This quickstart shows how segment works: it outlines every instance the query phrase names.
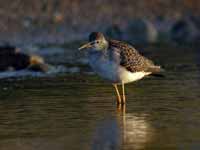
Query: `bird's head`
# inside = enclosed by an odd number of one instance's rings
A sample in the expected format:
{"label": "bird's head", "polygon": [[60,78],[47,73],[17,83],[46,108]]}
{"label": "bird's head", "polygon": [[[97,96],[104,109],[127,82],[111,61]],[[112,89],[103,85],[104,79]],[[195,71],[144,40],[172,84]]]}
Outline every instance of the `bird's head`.
{"label": "bird's head", "polygon": [[108,47],[108,43],[103,34],[99,32],[92,32],[89,36],[89,42],[83,45],[78,49],[80,50],[84,49],[88,49],[88,48],[94,51],[99,51],[104,50]]}

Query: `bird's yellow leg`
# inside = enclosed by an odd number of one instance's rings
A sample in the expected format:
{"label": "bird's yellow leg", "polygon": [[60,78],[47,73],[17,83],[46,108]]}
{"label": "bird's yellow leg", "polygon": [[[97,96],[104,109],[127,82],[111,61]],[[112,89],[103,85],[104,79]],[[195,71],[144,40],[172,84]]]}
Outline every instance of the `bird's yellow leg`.
{"label": "bird's yellow leg", "polygon": [[117,104],[121,104],[121,97],[118,89],[117,84],[113,84],[114,87],[117,94]]}
{"label": "bird's yellow leg", "polygon": [[122,103],[125,104],[126,102],[125,87],[124,82],[122,82]]}

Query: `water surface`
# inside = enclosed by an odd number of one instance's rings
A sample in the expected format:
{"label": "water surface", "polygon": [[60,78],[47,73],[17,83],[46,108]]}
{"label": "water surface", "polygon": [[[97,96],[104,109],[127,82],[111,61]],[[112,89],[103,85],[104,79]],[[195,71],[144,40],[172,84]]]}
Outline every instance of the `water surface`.
{"label": "water surface", "polygon": [[[200,84],[199,59],[200,53],[198,48],[192,48],[148,47],[144,50],[150,57],[155,59],[157,63],[164,65],[166,71],[166,78],[159,78],[149,77],[138,82],[126,85],[127,101],[126,107],[117,107],[115,103],[116,99],[113,87],[95,75],[81,74],[68,75],[70,74],[58,75],[53,77],[29,78],[21,80],[13,79],[4,79],[0,81],[0,149],[9,150],[14,150],[18,149],[23,150],[64,150],[68,149],[73,150],[79,149],[86,150],[90,149],[95,150],[116,150],[121,149],[125,150],[142,149],[148,149],[152,150],[159,149],[200,149]],[[147,53],[149,48],[152,53]]]}

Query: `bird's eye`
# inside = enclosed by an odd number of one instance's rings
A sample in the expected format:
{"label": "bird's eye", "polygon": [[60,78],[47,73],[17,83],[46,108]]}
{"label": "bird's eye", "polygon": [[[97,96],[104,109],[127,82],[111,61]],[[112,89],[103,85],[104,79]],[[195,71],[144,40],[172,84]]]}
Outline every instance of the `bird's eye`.
{"label": "bird's eye", "polygon": [[99,41],[95,42],[98,44],[99,44]]}

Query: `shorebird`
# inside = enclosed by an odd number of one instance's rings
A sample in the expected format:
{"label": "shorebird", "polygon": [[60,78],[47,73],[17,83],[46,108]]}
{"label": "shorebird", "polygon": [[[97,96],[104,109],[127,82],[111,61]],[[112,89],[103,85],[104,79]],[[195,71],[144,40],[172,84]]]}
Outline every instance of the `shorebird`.
{"label": "shorebird", "polygon": [[[106,39],[102,33],[98,32],[92,32],[89,36],[89,42],[80,47],[79,50],[86,49],[88,49],[88,55],[89,63],[93,70],[99,75],[112,83],[115,89],[117,97],[117,104],[126,104],[125,88],[124,84],[125,84],[139,80],[148,75],[152,74],[159,74],[162,70],[160,66],[155,65],[152,61],[147,58],[143,56],[132,46],[124,42],[110,39]],[[118,85],[122,85],[122,98],[118,89]]]}

